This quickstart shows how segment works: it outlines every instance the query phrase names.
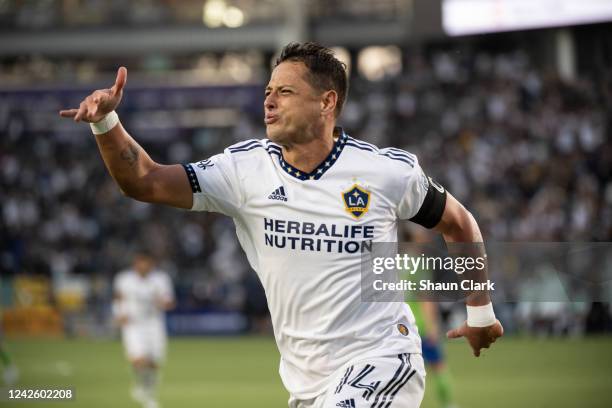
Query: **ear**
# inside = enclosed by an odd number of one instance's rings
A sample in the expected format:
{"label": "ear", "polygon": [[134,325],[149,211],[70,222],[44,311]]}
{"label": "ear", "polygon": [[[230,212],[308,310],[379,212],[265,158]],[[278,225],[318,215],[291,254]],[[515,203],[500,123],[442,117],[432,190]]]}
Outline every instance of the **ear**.
{"label": "ear", "polygon": [[334,114],[338,99],[338,96],[337,92],[333,90],[323,92],[321,96],[321,114],[323,115]]}

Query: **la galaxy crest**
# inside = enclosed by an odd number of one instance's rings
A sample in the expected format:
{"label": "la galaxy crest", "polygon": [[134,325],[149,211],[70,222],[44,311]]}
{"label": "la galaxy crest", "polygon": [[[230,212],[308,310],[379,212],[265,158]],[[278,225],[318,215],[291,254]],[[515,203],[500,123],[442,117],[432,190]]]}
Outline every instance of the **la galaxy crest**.
{"label": "la galaxy crest", "polygon": [[368,211],[370,202],[370,197],[371,193],[360,186],[355,184],[348,190],[343,192],[342,196],[345,206],[345,210],[350,214],[356,219],[360,218]]}

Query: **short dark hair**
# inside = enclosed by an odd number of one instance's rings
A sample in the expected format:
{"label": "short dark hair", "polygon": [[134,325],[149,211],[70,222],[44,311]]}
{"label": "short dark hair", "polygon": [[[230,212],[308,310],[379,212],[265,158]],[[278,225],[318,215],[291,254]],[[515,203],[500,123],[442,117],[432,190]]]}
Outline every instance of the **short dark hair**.
{"label": "short dark hair", "polygon": [[275,63],[275,67],[286,61],[303,62],[309,71],[308,82],[315,88],[322,91],[332,90],[336,91],[338,98],[337,104],[335,110],[335,118],[340,115],[348,93],[348,86],[347,69],[346,64],[336,58],[332,50],[319,44],[312,42],[299,43],[293,42],[288,44],[282,49],[280,54]]}
{"label": "short dark hair", "polygon": [[131,253],[131,257],[133,260],[137,258],[147,258],[153,261],[154,262],[156,258],[156,257],[155,253],[148,248],[144,247],[137,247],[133,249]]}

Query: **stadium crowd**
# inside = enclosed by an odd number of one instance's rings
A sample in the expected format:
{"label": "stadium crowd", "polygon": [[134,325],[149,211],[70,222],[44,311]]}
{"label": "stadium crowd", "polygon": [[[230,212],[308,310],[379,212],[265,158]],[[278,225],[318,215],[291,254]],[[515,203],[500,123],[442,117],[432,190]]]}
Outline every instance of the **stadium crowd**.
{"label": "stadium crowd", "polygon": [[[422,166],[475,214],[487,241],[610,241],[612,237],[612,122],[612,96],[586,77],[566,82],[536,67],[522,51],[498,54],[439,51],[428,55],[414,54],[407,58],[401,75],[372,82],[353,74],[351,91],[341,122],[349,134],[381,146],[396,146],[417,154]],[[0,229],[0,275],[41,274],[50,276],[56,286],[76,275],[90,282],[90,299],[101,304],[109,303],[111,277],[129,263],[130,250],[143,246],[163,260],[162,266],[174,276],[180,308],[211,307],[226,310],[265,311],[265,297],[236,240],[230,220],[214,214],[196,214],[139,203],[123,197],[105,170],[87,127],[61,123],[56,115],[63,102],[58,90],[46,91],[0,93]],[[209,129],[196,127],[177,128],[171,115],[149,116],[147,120],[161,123],[157,132],[142,132],[137,124],[161,105],[170,112],[198,108],[196,99],[178,96],[153,102],[151,96],[131,97],[128,83],[125,108],[119,112],[123,122],[155,160],[166,163],[196,161],[221,151],[223,147],[242,139],[265,137],[260,109],[244,109],[233,127]],[[583,326],[586,314],[584,310],[574,324]]]}

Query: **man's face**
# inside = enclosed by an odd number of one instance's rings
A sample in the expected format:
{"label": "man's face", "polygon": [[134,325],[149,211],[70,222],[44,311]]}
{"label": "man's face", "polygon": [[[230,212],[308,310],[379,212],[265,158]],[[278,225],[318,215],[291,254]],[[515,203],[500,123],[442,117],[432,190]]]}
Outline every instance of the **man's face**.
{"label": "man's face", "polygon": [[153,260],[149,257],[145,255],[136,255],[133,261],[133,267],[136,271],[138,273],[142,276],[147,275],[153,268]]}
{"label": "man's face", "polygon": [[276,67],[273,71],[268,85],[265,92],[266,97],[264,103],[266,132],[269,139],[281,145],[306,142],[314,138],[322,122],[321,107],[321,93],[314,89],[307,80],[307,68],[302,62],[285,61]]}

